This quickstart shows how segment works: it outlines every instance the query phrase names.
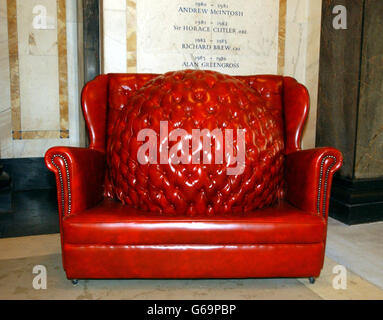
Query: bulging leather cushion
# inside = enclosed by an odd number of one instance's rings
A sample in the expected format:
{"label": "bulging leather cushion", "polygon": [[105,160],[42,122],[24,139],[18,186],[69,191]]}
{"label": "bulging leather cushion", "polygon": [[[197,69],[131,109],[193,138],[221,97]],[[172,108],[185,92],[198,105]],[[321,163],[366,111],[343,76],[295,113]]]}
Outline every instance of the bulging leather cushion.
{"label": "bulging leather cushion", "polygon": [[[116,120],[107,146],[109,176],[112,194],[124,203],[140,209],[165,215],[214,215],[227,213],[238,214],[273,204],[282,192],[284,139],[281,114],[272,113],[262,96],[243,81],[230,76],[210,71],[183,70],[164,74],[152,79],[132,95]],[[237,129],[245,129],[245,164],[243,172],[233,175],[227,173],[232,166],[224,155],[222,164],[215,164],[215,144],[213,138],[210,153],[213,164],[202,164],[203,152],[200,156],[201,164],[193,164],[191,155],[187,163],[173,164],[160,164],[160,121],[167,121],[169,133],[175,129],[184,129],[191,135],[193,129],[208,130],[220,129],[225,137],[225,130],[232,129],[234,133],[234,156],[239,152],[236,136]],[[138,151],[145,142],[137,139],[139,132],[143,129],[153,129],[157,134],[157,163],[140,164],[137,158]],[[169,141],[169,150],[180,140],[173,142]]]}
{"label": "bulging leather cushion", "polygon": [[325,240],[326,221],[319,215],[305,212],[283,201],[272,207],[257,210],[240,217],[233,215],[218,216],[176,217],[160,216],[148,213],[144,216],[141,211],[111,199],[106,199],[96,206],[82,212],[65,217],[63,221],[63,231],[65,235],[65,242],[71,244],[94,245],[161,245],[165,244],[174,245],[189,245],[193,244],[208,245],[261,244],[300,244],[321,243]]}

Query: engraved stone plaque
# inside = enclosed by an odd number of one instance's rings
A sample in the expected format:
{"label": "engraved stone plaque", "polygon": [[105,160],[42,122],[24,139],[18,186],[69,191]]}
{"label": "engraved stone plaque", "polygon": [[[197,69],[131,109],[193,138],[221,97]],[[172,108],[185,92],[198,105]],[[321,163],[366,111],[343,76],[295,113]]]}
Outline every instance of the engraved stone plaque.
{"label": "engraved stone plaque", "polygon": [[208,69],[234,75],[256,74],[269,73],[273,74],[277,73],[278,54],[278,22],[279,0],[155,0],[139,0],[137,4],[137,72],[148,73],[161,73],[173,70],[186,69]]}

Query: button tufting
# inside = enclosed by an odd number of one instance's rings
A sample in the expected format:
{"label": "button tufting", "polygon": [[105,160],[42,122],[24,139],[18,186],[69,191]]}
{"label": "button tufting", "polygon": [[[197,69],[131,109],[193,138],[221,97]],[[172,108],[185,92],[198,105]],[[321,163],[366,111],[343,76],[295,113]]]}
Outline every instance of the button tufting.
{"label": "button tufting", "polygon": [[[272,204],[282,192],[283,184],[284,145],[282,109],[276,109],[269,113],[274,97],[266,94],[262,97],[264,82],[254,81],[250,78],[240,79],[210,71],[187,71],[170,72],[153,79],[135,92],[129,92],[121,112],[115,116],[108,144],[108,163],[111,188],[117,198],[138,208],[147,209],[165,215],[213,215],[231,212],[241,213]],[[208,164],[191,164],[191,156],[186,164],[137,164],[133,170],[129,170],[130,163],[137,160],[138,149],[144,142],[137,141],[137,134],[141,129],[150,128],[157,132],[156,137],[159,141],[159,132],[160,122],[169,119],[169,132],[177,128],[186,130],[190,135],[193,129],[207,129],[211,131],[217,128],[223,130],[234,129],[234,146],[236,142],[236,129],[243,129],[246,133],[246,149],[251,150],[251,156],[247,156],[244,171],[238,180],[227,174],[229,164],[224,159],[224,165]],[[211,139],[210,159],[215,159],[215,140]],[[169,141],[169,150],[177,142]],[[237,151],[234,147],[233,155],[236,156]],[[201,161],[205,155],[201,152]]]}

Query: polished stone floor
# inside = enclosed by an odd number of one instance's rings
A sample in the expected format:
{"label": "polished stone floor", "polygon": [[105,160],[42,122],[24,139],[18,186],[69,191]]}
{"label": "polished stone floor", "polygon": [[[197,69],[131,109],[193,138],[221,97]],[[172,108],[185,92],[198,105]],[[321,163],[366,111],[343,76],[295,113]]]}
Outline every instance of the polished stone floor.
{"label": "polished stone floor", "polygon": [[[378,223],[363,225],[357,228],[346,226],[330,219],[329,226],[327,249],[327,255],[321,275],[312,286],[307,279],[273,279],[209,280],[81,280],[77,286],[73,286],[66,278],[61,266],[60,241],[58,234],[0,239],[0,299],[315,299],[376,299],[383,300],[383,291],[381,284],[383,277],[382,270],[383,256],[381,248],[383,241],[383,223]],[[48,286],[46,290],[35,290],[32,286],[33,277],[32,270],[35,265],[44,265],[47,269]],[[347,290],[333,289],[333,283],[334,275],[333,268],[339,264],[344,265],[347,269]]]}
{"label": "polished stone floor", "polygon": [[383,289],[383,222],[364,224],[349,226],[330,218],[328,226],[327,244],[326,253],[328,257],[342,264],[350,270],[354,272]]}

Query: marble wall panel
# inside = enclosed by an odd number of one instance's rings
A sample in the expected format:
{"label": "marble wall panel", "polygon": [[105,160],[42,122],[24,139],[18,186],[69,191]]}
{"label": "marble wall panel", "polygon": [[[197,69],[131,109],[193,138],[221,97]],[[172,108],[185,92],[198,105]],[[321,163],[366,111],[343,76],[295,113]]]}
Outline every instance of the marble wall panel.
{"label": "marble wall panel", "polygon": [[279,28],[278,37],[278,72],[276,72],[280,75],[284,74],[285,63],[286,37],[286,27],[287,5],[287,0],[280,0],[279,3],[279,11],[278,30]]}
{"label": "marble wall panel", "polygon": [[20,93],[19,52],[18,33],[17,10],[17,4],[16,0],[7,0],[7,14],[8,36],[8,45],[10,80],[11,105],[12,137],[17,139],[21,139],[20,133],[21,129],[20,110]]}
{"label": "marble wall panel", "polygon": [[137,73],[137,17],[136,0],[126,0],[127,24],[127,73]]}
{"label": "marble wall panel", "polygon": [[58,57],[58,71],[59,93],[59,100],[60,134],[60,138],[69,138],[69,123],[68,115],[69,111],[68,98],[68,68],[67,41],[66,14],[67,10],[66,5],[66,0],[57,0],[57,35]]}
{"label": "marble wall panel", "polygon": [[8,36],[7,13],[7,0],[0,0],[0,158],[13,154],[13,145],[9,142],[12,138],[11,100],[10,85],[10,72],[9,59]]}
{"label": "marble wall panel", "polygon": [[0,104],[0,113],[6,110],[10,109],[10,84],[9,61],[8,34],[7,17],[7,11],[6,0],[0,0],[0,97],[1,95]]}
{"label": "marble wall panel", "polygon": [[103,0],[103,52],[104,56],[103,73],[127,72],[127,13],[126,0]]}
{"label": "marble wall panel", "polygon": [[[42,157],[48,148],[55,145],[80,145],[80,136],[83,136],[84,127],[80,120],[77,47],[77,0],[32,0],[28,1],[16,0],[0,0],[0,15],[5,18],[8,29],[7,40],[9,49],[3,64],[8,60],[9,70],[10,104],[6,99],[6,95],[1,91],[0,101],[5,101],[6,111],[0,114],[0,131],[1,135],[0,152],[0,158]],[[43,5],[46,10],[47,22],[43,28],[39,28],[32,23],[35,16],[42,13],[34,7]],[[2,71],[0,79],[7,83],[6,75]],[[0,29],[0,40],[5,36]],[[0,45],[5,48],[4,42],[0,41]]]}
{"label": "marble wall panel", "polygon": [[76,146],[85,146],[86,140],[86,131],[80,103],[80,95],[82,88],[82,83],[80,86],[79,66],[78,45],[82,46],[78,41],[78,35],[77,33],[78,29],[77,0],[66,1],[66,23],[67,51],[68,97],[67,96],[68,104],[68,118],[69,120],[70,144]]}
{"label": "marble wall panel", "polygon": [[58,111],[59,99],[59,85],[58,81],[51,81],[58,78],[58,61],[57,56],[46,56],[42,59],[35,56],[25,55],[20,57],[20,98],[21,106],[20,111],[21,131],[37,131],[54,130],[58,131],[60,128],[60,116]]}
{"label": "marble wall panel", "polygon": [[319,67],[320,47],[321,17],[321,12],[322,0],[313,1],[307,0],[287,0],[287,4],[285,54],[285,62],[284,75],[293,77],[306,86],[310,94],[310,110],[302,139],[302,146],[304,149],[313,148],[315,144],[316,122],[318,91]]}
{"label": "marble wall panel", "polygon": [[12,142],[12,115],[10,107],[9,109],[5,110],[0,113],[0,158],[13,158],[14,152],[14,145]]}
{"label": "marble wall panel", "polygon": [[[59,103],[59,82],[51,79],[58,79],[57,19],[57,7],[55,1],[43,0],[31,0],[29,1],[17,0],[17,17],[19,58],[20,98],[20,116],[21,126],[20,131],[52,131],[60,129],[60,118],[57,107]],[[34,18],[37,15],[33,13],[36,6],[44,6],[47,16],[47,29],[36,29],[33,24]]]}
{"label": "marble wall panel", "polygon": [[10,79],[9,69],[8,38],[7,9],[7,0],[0,0],[0,157],[2,157],[12,153],[12,145],[7,142],[11,139],[12,122],[11,115],[11,102]]}
{"label": "marble wall panel", "polygon": [[308,117],[307,124],[303,133],[302,144],[303,148],[315,148],[317,114],[318,98],[319,67],[320,57],[320,45],[321,23],[321,13],[322,1],[318,0],[316,1],[310,1],[309,4],[307,18],[308,23],[307,28],[306,58],[305,71],[305,78],[304,83],[308,89],[310,94],[310,109]]}

